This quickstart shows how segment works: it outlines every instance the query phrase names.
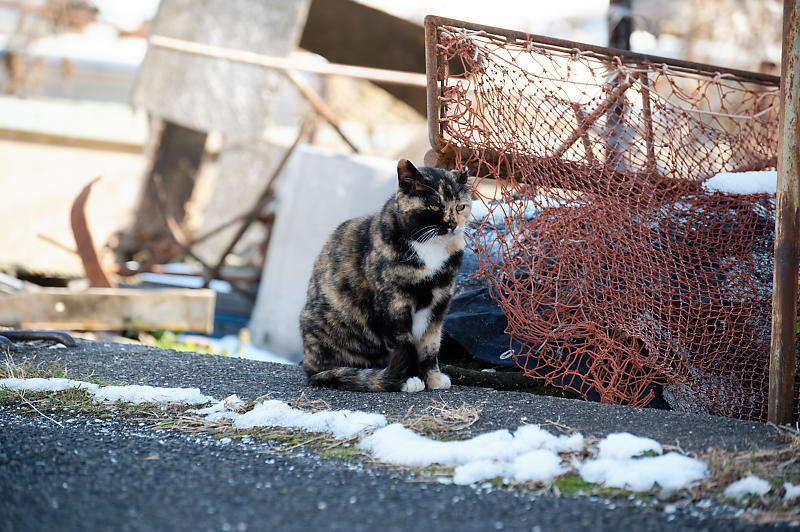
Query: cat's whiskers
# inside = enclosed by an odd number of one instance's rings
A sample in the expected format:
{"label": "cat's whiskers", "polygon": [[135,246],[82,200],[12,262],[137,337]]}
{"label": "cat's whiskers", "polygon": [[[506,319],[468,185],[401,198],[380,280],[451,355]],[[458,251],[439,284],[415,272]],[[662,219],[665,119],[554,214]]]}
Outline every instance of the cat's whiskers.
{"label": "cat's whiskers", "polygon": [[425,232],[421,238],[416,241],[420,244],[424,244],[428,242],[437,236],[438,232],[438,227],[432,227]]}
{"label": "cat's whiskers", "polygon": [[[438,227],[433,225],[429,225],[416,230],[411,234],[412,238],[409,243],[414,242],[420,244],[425,244],[435,237],[438,233]],[[409,246],[408,251],[403,258],[404,263],[412,260],[416,254],[413,246]]]}
{"label": "cat's whiskers", "polygon": [[414,231],[411,235],[413,239],[417,239],[418,234],[420,238],[426,233],[437,228],[433,225],[428,225],[430,226],[425,226]]}

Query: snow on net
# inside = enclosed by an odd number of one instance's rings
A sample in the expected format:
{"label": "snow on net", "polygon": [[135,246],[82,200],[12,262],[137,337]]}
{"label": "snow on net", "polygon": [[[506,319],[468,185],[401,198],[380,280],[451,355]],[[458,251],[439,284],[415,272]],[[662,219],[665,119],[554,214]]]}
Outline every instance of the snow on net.
{"label": "snow on net", "polygon": [[739,194],[701,186],[718,173],[774,169],[777,155],[779,92],[776,78],[679,62],[655,63],[645,57],[608,50],[431,17],[427,21],[430,137],[440,165],[459,167],[468,165],[481,183],[496,179],[497,191],[477,216],[468,242],[478,257],[480,271],[506,316],[515,363],[528,375],[598,401],[640,406],[650,403],[658,391],[678,410],[761,420],[766,419],[770,336],[775,195],[770,193]]}

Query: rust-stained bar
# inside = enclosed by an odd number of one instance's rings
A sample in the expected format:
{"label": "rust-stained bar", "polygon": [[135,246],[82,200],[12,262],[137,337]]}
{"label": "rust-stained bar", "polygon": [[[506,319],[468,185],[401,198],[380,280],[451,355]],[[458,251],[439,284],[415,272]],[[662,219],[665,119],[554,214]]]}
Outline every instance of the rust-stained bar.
{"label": "rust-stained bar", "polygon": [[601,59],[607,60],[611,57],[619,57],[622,62],[633,63],[648,63],[654,65],[664,64],[677,71],[692,72],[699,72],[707,74],[725,74],[726,79],[770,85],[776,85],[781,79],[777,76],[670,58],[599,46],[518,31],[472,23],[454,19],[429,15],[426,19],[426,26],[429,22],[435,26],[454,26],[460,29],[503,37],[514,40],[531,41],[542,48],[566,52],[577,50],[584,55]]}
{"label": "rust-stained bar", "polygon": [[425,41],[426,80],[427,92],[427,112],[429,141],[434,151],[440,152],[443,147],[440,125],[440,100],[441,92],[440,85],[442,81],[438,61],[438,53],[437,49],[438,43],[437,23],[435,17],[427,16],[424,21]]}
{"label": "rust-stained bar", "polygon": [[642,96],[642,105],[644,121],[647,165],[651,172],[656,169],[656,165],[654,147],[654,140],[652,116],[649,85],[649,78],[647,72],[642,72],[639,76],[639,80],[641,84],[640,92]]}
{"label": "rust-stained bar", "polygon": [[769,375],[768,420],[778,424],[793,423],[793,409],[796,356],[796,333],[800,223],[800,213],[798,147],[800,136],[800,25],[800,4],[794,0],[784,0],[782,65],[781,72],[781,109],[779,133],[777,202],[776,210],[771,342]]}

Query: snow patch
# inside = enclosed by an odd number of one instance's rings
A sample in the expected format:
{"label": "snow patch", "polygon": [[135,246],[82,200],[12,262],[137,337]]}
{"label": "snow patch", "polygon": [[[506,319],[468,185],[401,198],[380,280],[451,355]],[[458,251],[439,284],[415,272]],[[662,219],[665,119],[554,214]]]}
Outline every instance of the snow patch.
{"label": "snow patch", "polygon": [[93,395],[97,401],[129,402],[134,404],[145,403],[170,403],[193,404],[203,404],[214,400],[213,397],[202,394],[198,388],[168,388],[139,385],[127,385],[125,386],[107,386],[99,388]]}
{"label": "snow patch", "polygon": [[200,404],[212,401],[212,397],[202,394],[198,388],[163,388],[148,386],[133,385],[123,386],[109,386],[101,387],[93,383],[61,378],[41,378],[21,379],[8,378],[0,380],[0,388],[7,388],[17,390],[27,390],[35,392],[43,392],[60,391],[77,388],[86,390],[93,396],[96,401],[122,401],[134,403],[150,402],[155,403],[169,403]]}
{"label": "snow patch", "polygon": [[764,495],[770,490],[770,486],[769,482],[757,476],[750,475],[732,483],[724,490],[724,497],[735,499],[740,499],[752,494],[757,495]]}
{"label": "snow patch", "polygon": [[674,452],[660,456],[635,459],[629,458],[621,459],[601,458],[587,461],[577,466],[581,478],[586,481],[612,487],[637,491],[646,491],[652,489],[657,485],[666,491],[673,491],[687,486],[704,478],[707,473],[707,467],[704,462],[684,456]]}
{"label": "snow patch", "polygon": [[763,193],[776,194],[777,186],[777,171],[749,171],[747,172],[724,172],[717,174],[703,183],[703,187],[707,190],[724,192],[734,194],[758,194]]}
{"label": "snow patch", "polygon": [[188,411],[204,417],[209,421],[215,422],[224,419],[233,419],[239,415],[236,411],[244,407],[246,403],[240,399],[237,394],[234,394],[207,407],[199,409],[191,409]]}
{"label": "snow patch", "polygon": [[351,438],[365,431],[385,426],[387,422],[384,416],[378,414],[347,410],[308,412],[293,408],[279,400],[269,400],[255,406],[251,411],[231,417],[235,428],[250,428],[260,426],[277,426],[300,429],[312,432],[327,432],[332,434],[335,439],[342,439]]}
{"label": "snow patch", "polygon": [[425,467],[437,463],[443,465],[461,465],[472,461],[501,459],[508,455],[513,438],[508,430],[500,430],[480,435],[468,440],[458,441],[439,441],[422,436],[398,423],[394,423],[378,430],[361,440],[358,445],[362,449],[370,451],[377,460],[415,467]]}
{"label": "snow patch", "polygon": [[570,468],[563,465],[561,457],[557,454],[549,450],[540,449],[526,453],[510,461],[481,460],[467,463],[454,469],[453,484],[465,485],[474,484],[489,479],[500,477],[505,479],[510,478],[520,482],[545,482],[550,481],[554,478],[568,472]]}
{"label": "snow patch", "polygon": [[800,484],[796,485],[787,482],[783,485],[785,492],[783,499],[785,501],[792,501],[800,496]]}
{"label": "snow patch", "polygon": [[480,221],[488,215],[490,211],[486,204],[483,200],[478,199],[472,201],[470,214],[474,220]]}
{"label": "snow patch", "polygon": [[434,464],[456,466],[453,481],[457,484],[470,484],[499,476],[513,478],[521,482],[530,481],[545,481],[567,472],[569,468],[562,466],[558,452],[575,452],[583,449],[583,435],[556,436],[535,425],[526,425],[518,428],[513,435],[507,430],[500,430],[484,434],[463,441],[439,441],[422,436],[396,422],[360,440],[358,447],[370,451],[377,460],[415,467],[425,467]]}
{"label": "snow patch", "polygon": [[25,390],[35,392],[51,392],[62,391],[75,388],[84,389],[91,393],[95,392],[99,387],[97,384],[69,379],[63,378],[30,378],[26,379],[16,378],[4,378],[0,380],[0,388],[7,388],[13,390],[21,391]]}
{"label": "snow patch", "polygon": [[630,458],[642,455],[648,452],[652,452],[658,455],[662,454],[662,448],[660,444],[653,439],[635,436],[629,433],[611,433],[598,444],[598,458],[617,460]]}

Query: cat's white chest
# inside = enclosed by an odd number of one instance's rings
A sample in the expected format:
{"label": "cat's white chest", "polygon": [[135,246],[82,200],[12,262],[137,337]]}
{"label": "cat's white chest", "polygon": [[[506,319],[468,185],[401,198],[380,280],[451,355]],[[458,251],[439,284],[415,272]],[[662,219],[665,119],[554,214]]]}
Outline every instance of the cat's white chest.
{"label": "cat's white chest", "polygon": [[412,316],[412,335],[416,340],[420,340],[426,331],[430,322],[432,306],[415,311]]}
{"label": "cat's white chest", "polygon": [[414,241],[410,244],[425,266],[433,272],[438,271],[445,263],[452,253],[463,246],[463,236],[459,234],[456,234],[445,237],[436,237],[426,242],[422,243]]}

